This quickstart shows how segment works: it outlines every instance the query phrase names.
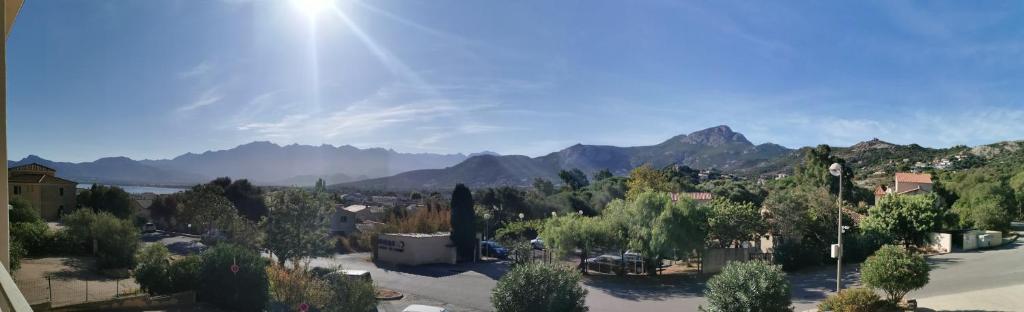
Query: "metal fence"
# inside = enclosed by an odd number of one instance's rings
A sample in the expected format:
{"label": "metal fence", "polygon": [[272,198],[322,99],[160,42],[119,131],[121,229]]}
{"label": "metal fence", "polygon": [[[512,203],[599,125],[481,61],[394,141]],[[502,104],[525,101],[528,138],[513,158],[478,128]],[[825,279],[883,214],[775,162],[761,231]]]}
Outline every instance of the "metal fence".
{"label": "metal fence", "polygon": [[19,281],[19,287],[31,305],[46,302],[50,302],[53,307],[70,305],[88,302],[107,300],[127,296],[142,294],[141,289],[134,279],[72,279],[48,277],[44,279],[29,281]]}

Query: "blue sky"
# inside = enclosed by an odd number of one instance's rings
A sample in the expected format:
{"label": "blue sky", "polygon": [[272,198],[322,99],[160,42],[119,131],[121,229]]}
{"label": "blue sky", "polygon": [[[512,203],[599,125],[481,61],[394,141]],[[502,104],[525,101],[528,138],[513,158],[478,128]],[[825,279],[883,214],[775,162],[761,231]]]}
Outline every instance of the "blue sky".
{"label": "blue sky", "polygon": [[720,1],[336,1],[331,9],[305,10],[291,0],[96,1],[26,1],[8,41],[9,157],[16,160],[30,153],[60,161],[89,161],[99,157],[168,158],[182,153],[229,148],[252,141],[385,147],[405,152],[466,153],[489,150],[505,154],[541,155],[574,144],[645,145],[724,123],[756,143],[772,142],[791,147],[819,144],[847,145],[875,137],[898,143],[918,143],[926,146],[975,145],[1024,137],[1024,2],[912,1],[847,2],[795,1],[764,3]]}

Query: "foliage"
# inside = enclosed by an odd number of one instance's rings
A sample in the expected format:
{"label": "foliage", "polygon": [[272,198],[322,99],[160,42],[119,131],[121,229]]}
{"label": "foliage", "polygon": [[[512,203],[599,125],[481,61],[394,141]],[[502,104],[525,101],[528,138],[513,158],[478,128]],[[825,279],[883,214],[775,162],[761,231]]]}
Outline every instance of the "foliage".
{"label": "foliage", "polygon": [[495,238],[497,241],[507,243],[531,240],[539,236],[545,227],[545,220],[539,219],[535,220],[529,220],[513,222],[506,225],[495,232]]}
{"label": "foliage", "polygon": [[34,222],[19,222],[10,224],[10,237],[12,241],[18,241],[25,250],[29,256],[42,256],[48,248],[52,236],[46,223],[39,221]]}
{"label": "foliage", "polygon": [[839,293],[830,295],[817,306],[820,311],[847,312],[875,312],[879,310],[883,303],[880,298],[873,290],[866,288],[853,288],[846,289]]}
{"label": "foliage", "polygon": [[325,279],[332,295],[329,299],[329,304],[325,311],[354,312],[372,311],[377,306],[376,291],[371,281],[348,278],[339,274],[327,275]]}
{"label": "foliage", "polygon": [[140,250],[137,256],[137,266],[133,272],[135,279],[142,290],[152,295],[165,294],[170,293],[172,286],[169,278],[168,271],[170,264],[170,253],[164,245],[160,244],[152,244]]}
{"label": "foliage", "polygon": [[[657,259],[673,257],[703,246],[706,235],[706,214],[694,201],[683,199],[673,202],[666,193],[645,192],[640,194],[636,200],[629,201],[617,200],[611,203],[603,212],[603,216],[609,223],[609,227],[616,237],[610,240],[644,256],[650,266]],[[651,270],[649,274],[654,274],[656,270]]]}
{"label": "foliage", "polygon": [[330,247],[328,239],[329,213],[330,205],[325,198],[317,197],[301,189],[292,188],[272,193],[266,198],[270,208],[270,214],[265,226],[266,234],[265,247],[276,256],[279,264],[283,265],[289,259],[296,260],[323,254]]}
{"label": "foliage", "polygon": [[576,191],[581,189],[589,185],[589,181],[586,175],[580,170],[575,168],[571,170],[560,170],[558,174],[559,178],[562,180],[563,184],[567,187],[569,191]]}
{"label": "foliage", "polygon": [[194,255],[190,255],[183,258],[171,262],[167,272],[171,287],[171,292],[173,293],[198,289],[200,282],[200,272],[202,264],[201,257]]}
{"label": "foliage", "polygon": [[429,233],[446,232],[450,231],[451,225],[450,219],[452,214],[446,209],[436,210],[420,209],[410,213],[403,218],[395,218],[387,220],[384,227],[384,232],[397,233]]}
{"label": "foliage", "polygon": [[791,272],[804,268],[821,264],[827,259],[827,255],[822,251],[818,250],[826,247],[816,245],[809,247],[798,242],[790,240],[784,240],[779,242],[774,246],[773,253],[773,258],[776,263],[782,266],[783,270]]}
{"label": "foliage", "polygon": [[568,312],[581,312],[588,311],[585,302],[587,291],[580,286],[580,274],[571,269],[555,265],[548,265],[537,263],[528,263],[515,266],[499,280],[492,292],[491,301],[497,312],[563,311]]}
{"label": "foliage", "polygon": [[216,229],[221,230],[229,227],[237,216],[234,206],[227,198],[223,196],[222,191],[218,186],[211,184],[209,185],[197,185],[190,190],[185,192],[181,195],[183,199],[180,204],[181,210],[178,214],[179,226],[183,226],[192,225],[185,228],[193,233],[204,234]]}
{"label": "foliage", "polygon": [[748,183],[729,180],[713,180],[697,185],[698,190],[712,193],[715,198],[722,198],[737,203],[750,203],[759,208],[763,202],[767,193],[755,185]]}
{"label": "foliage", "polygon": [[[776,247],[776,253],[782,252],[783,256],[775,255],[787,270],[793,270],[822,263],[828,259],[827,249],[830,244],[835,242],[836,236],[837,207],[835,199],[823,188],[798,187],[790,189],[781,189],[771,192],[765,200],[764,207],[769,213],[768,220],[770,231],[782,248]],[[854,224],[845,213],[843,224]],[[789,263],[787,259],[794,260]]]}
{"label": "foliage", "polygon": [[790,285],[780,267],[761,261],[750,261],[746,262],[734,261],[728,263],[719,274],[708,280],[705,292],[708,302],[708,308],[701,307],[701,311],[716,312],[747,311],[792,311],[790,291]]}
{"label": "foliage", "polygon": [[[200,301],[207,302],[221,309],[240,311],[261,311],[267,302],[269,294],[269,287],[266,269],[268,261],[256,252],[243,247],[229,244],[219,244],[202,253],[201,260],[199,289],[197,294]],[[232,273],[231,268],[233,264],[239,267],[238,273]]]}
{"label": "foliage", "polygon": [[[268,209],[264,201],[262,189],[253,185],[246,179],[241,179],[232,181],[228,178],[221,178],[231,182],[222,188],[223,194],[232,204],[236,209],[238,214],[246,218],[251,221],[256,222],[268,215]],[[323,183],[323,179],[318,179],[318,183]]]}
{"label": "foliage", "polygon": [[846,164],[846,160],[834,155],[832,149],[827,145],[822,144],[813,149],[806,149],[803,162],[794,169],[794,175],[800,185],[811,187],[823,187],[827,189],[829,194],[836,195],[839,193],[839,178],[832,176],[829,171],[829,167],[834,163],[839,163],[842,167],[842,183],[843,197],[846,201],[855,202],[859,200],[869,200],[866,198],[860,198],[857,191],[858,187],[853,183],[854,179],[854,170]]}
{"label": "foliage", "polygon": [[532,184],[534,189],[543,196],[547,196],[551,195],[555,193],[555,187],[551,181],[543,178],[535,178]]}
{"label": "foliage", "polygon": [[90,207],[97,212],[108,212],[122,219],[127,219],[135,213],[131,204],[131,199],[129,194],[121,188],[114,186],[108,186],[93,184],[89,190],[83,191],[77,195],[77,203],[83,207]]}
{"label": "foliage", "polygon": [[844,236],[843,246],[843,262],[848,263],[860,263],[884,245],[893,241],[889,236],[881,233],[858,230],[847,230]]}
{"label": "foliage", "polygon": [[476,227],[475,213],[473,207],[473,199],[471,191],[464,185],[460,183],[454,188],[451,199],[451,239],[456,248],[459,259],[466,260],[470,260],[474,258],[474,253],[476,241],[475,235]]}
{"label": "foliage", "polygon": [[615,175],[608,169],[602,169],[594,173],[593,177],[593,181],[595,182],[610,178],[611,178]]}
{"label": "foliage", "polygon": [[866,286],[884,291],[887,295],[887,299],[892,303],[897,303],[910,291],[921,288],[928,283],[930,267],[922,256],[913,254],[899,247],[891,245],[885,245],[861,265],[861,279]]}
{"label": "foliage", "polygon": [[586,265],[585,261],[589,256],[589,252],[596,247],[606,245],[615,239],[612,229],[601,219],[597,217],[586,217],[571,215],[548,219],[541,234],[548,249],[554,250],[561,257],[580,249],[580,256],[579,268],[586,274]]}
{"label": "foliage", "polygon": [[97,243],[97,264],[101,269],[110,268],[130,268],[134,266],[135,255],[140,246],[139,235],[139,231],[133,223],[127,220],[120,219],[109,213],[103,212],[96,215],[95,221],[90,226],[90,233]]}
{"label": "foliage", "polygon": [[738,246],[742,242],[755,240],[759,235],[764,233],[766,229],[759,209],[749,202],[743,203],[733,202],[724,198],[717,198],[708,205],[708,237],[710,241],[717,241],[719,246],[723,248],[734,244]]}
{"label": "foliage", "polygon": [[32,207],[31,203],[26,199],[19,197],[12,197],[9,202],[11,206],[9,213],[9,222],[12,224],[26,222],[30,223],[41,222],[42,220],[37,209]]}
{"label": "foliage", "polygon": [[971,228],[987,230],[1005,230],[1009,228],[1012,217],[1011,213],[1007,207],[1010,205],[1005,195],[1001,195],[999,191],[995,189],[980,186],[975,188],[969,193],[962,194],[952,207],[952,211],[960,216],[960,226],[964,228]]}
{"label": "foliage", "polygon": [[327,307],[331,296],[330,288],[325,281],[317,278],[303,268],[298,268],[289,269],[283,266],[277,265],[272,265],[267,267],[266,271],[270,286],[270,296],[273,301],[282,304],[290,310],[298,310],[299,305],[304,303],[316,308],[322,308]]}
{"label": "foliage", "polygon": [[665,192],[672,191],[667,175],[663,172],[653,168],[649,164],[645,164],[635,168],[630,173],[627,182],[627,189],[626,198],[630,200],[634,200],[638,198],[641,193],[655,191]]}
{"label": "foliage", "polygon": [[890,236],[898,242],[901,242],[908,246],[913,245],[922,246],[927,242],[929,233],[938,231],[942,225],[946,210],[940,206],[936,196],[931,193],[918,195],[891,195],[883,197],[874,207],[870,208],[867,216],[860,225],[864,230]]}
{"label": "foliage", "polygon": [[20,242],[16,240],[11,240],[9,247],[9,257],[11,269],[12,272],[17,271],[20,267],[21,259],[25,257],[27,253],[26,249],[22,246]]}

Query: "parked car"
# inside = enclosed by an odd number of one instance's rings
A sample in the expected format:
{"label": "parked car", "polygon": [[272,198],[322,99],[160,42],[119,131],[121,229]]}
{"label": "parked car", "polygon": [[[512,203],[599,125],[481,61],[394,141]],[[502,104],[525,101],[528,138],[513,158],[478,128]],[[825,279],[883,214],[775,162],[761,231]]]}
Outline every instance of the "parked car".
{"label": "parked car", "polygon": [[142,232],[143,233],[151,233],[156,231],[157,229],[155,224],[151,222],[147,222],[147,223],[143,225]]}
{"label": "parked car", "polygon": [[585,260],[586,265],[588,270],[592,270],[597,272],[610,273],[617,273],[624,268],[629,273],[636,273],[643,267],[642,265],[643,261],[638,254],[626,252],[625,265],[623,265],[623,258],[620,256],[608,254],[590,258]]}
{"label": "parked car", "polygon": [[536,238],[532,240],[531,239],[530,243],[533,249],[538,250],[544,250],[545,248],[543,240],[539,238]]}
{"label": "parked car", "polygon": [[493,241],[481,241],[481,250],[483,255],[488,256],[494,257],[500,259],[507,259],[509,254],[508,249]]}
{"label": "parked car", "polygon": [[402,312],[449,312],[445,308],[430,306],[414,304],[409,306],[405,308]]}

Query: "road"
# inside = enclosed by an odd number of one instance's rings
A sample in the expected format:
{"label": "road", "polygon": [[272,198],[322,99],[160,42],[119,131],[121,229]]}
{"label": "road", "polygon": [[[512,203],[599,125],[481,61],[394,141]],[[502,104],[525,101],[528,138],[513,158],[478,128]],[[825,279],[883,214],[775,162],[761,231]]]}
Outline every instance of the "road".
{"label": "road", "polygon": [[[1024,273],[1024,247],[1020,241],[997,249],[932,256],[928,260],[933,266],[930,283],[924,288],[909,294],[908,298],[918,298],[921,307],[937,310],[974,310],[1015,311],[1024,306]],[[385,311],[399,311],[410,303],[444,306],[452,311],[493,311],[488,297],[497,280],[505,271],[508,265],[498,262],[452,265],[434,265],[411,268],[380,268],[369,261],[369,254],[361,253],[314,259],[311,265],[330,268],[341,264],[344,268],[369,270],[378,286],[394,289],[406,294],[406,298],[396,302],[385,302],[381,305]],[[626,311],[684,311],[695,310],[706,302],[702,295],[706,280],[700,277],[668,278],[589,276],[584,278],[584,285],[588,291],[587,304],[593,312]],[[796,311],[813,310],[817,303],[831,293],[836,284],[834,267],[823,267],[789,274]],[[858,266],[852,265],[844,269],[844,288],[859,285]]]}

